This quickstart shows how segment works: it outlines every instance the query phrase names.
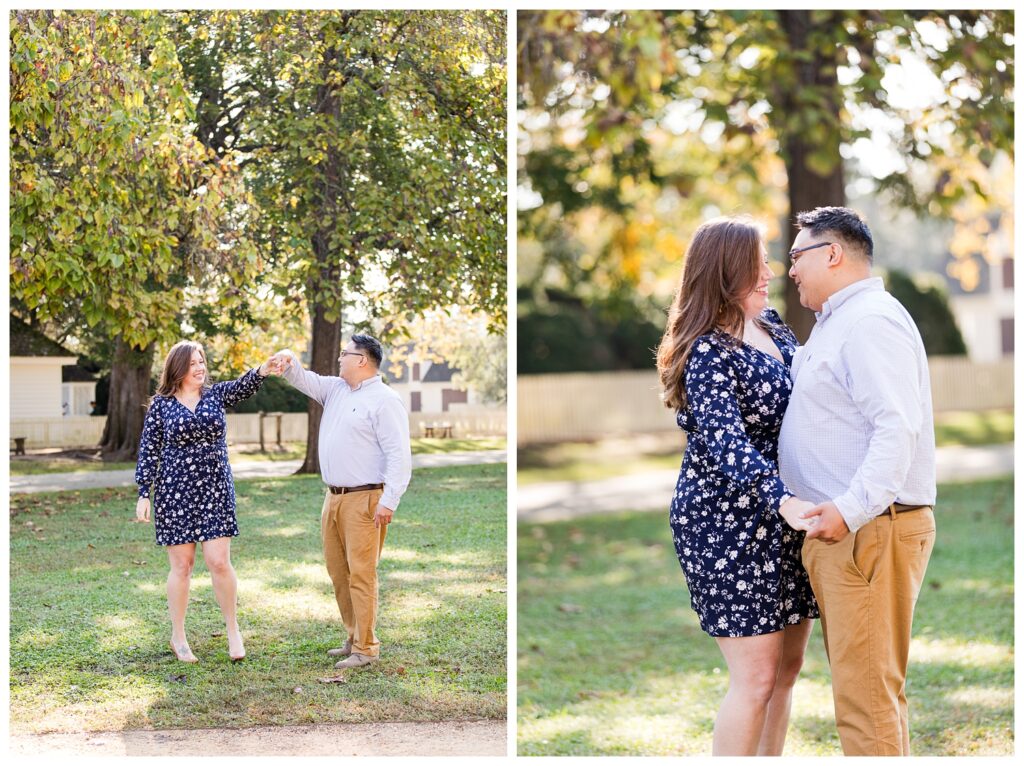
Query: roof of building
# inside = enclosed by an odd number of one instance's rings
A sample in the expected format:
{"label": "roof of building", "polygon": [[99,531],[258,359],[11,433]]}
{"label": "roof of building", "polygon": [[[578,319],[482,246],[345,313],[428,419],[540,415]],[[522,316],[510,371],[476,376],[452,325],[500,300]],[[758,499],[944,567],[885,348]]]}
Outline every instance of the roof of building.
{"label": "roof of building", "polygon": [[451,382],[454,373],[458,371],[457,368],[450,367],[447,362],[438,362],[432,364],[423,377],[423,382]]}
{"label": "roof of building", "polygon": [[31,326],[12,314],[10,318],[10,356],[50,357],[54,356],[75,357],[76,355],[48,337],[38,329]]}
{"label": "roof of building", "polygon": [[[421,362],[412,363],[419,364],[421,369],[427,367],[426,373],[421,376],[420,382],[426,383],[441,382],[451,382],[454,373],[458,372],[458,368],[449,366],[447,362]],[[389,383],[401,384],[411,382],[410,369],[411,365],[408,361],[401,363],[392,363],[385,359],[380,369],[381,373],[385,376]]]}
{"label": "roof of building", "polygon": [[409,382],[409,373],[407,364],[398,364],[390,362],[386,356],[380,367],[380,372],[389,383],[404,383]]}
{"label": "roof of building", "polygon": [[96,381],[97,365],[81,358],[45,335],[42,331],[28,324],[14,315],[10,315],[10,357],[67,357],[78,358],[78,364],[62,365],[61,374],[63,383]]}
{"label": "roof of building", "polygon": [[83,382],[95,382],[97,379],[96,375],[87,368],[89,367],[78,364],[73,365],[64,365],[62,368],[62,383]]}

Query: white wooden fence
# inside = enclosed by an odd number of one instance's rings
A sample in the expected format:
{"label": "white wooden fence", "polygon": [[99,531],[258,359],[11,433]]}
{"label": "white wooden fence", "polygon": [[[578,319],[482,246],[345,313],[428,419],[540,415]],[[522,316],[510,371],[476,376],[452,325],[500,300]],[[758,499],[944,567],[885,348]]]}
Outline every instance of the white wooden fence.
{"label": "white wooden fence", "polygon": [[[27,449],[92,447],[100,442],[105,423],[105,416],[69,416],[53,418],[10,419],[10,437],[25,437]],[[507,432],[507,414],[504,408],[481,408],[471,407],[440,413],[410,413],[410,430],[413,437],[423,436],[425,425],[451,425],[453,439],[471,436],[504,436]],[[255,413],[227,414],[228,442],[234,444],[259,443],[259,414]],[[308,419],[306,413],[283,413],[281,417],[281,441],[286,442],[305,442]],[[267,417],[264,422],[264,438],[267,445],[273,445],[277,439],[277,417]]]}
{"label": "white wooden fence", "polygon": [[[518,376],[518,392],[517,441],[519,445],[565,441],[584,441],[607,437],[676,429],[674,413],[663,406],[659,398],[660,385],[655,370],[599,373],[582,373]],[[972,362],[967,357],[932,357],[929,361],[934,411],[1008,409],[1014,406],[1012,359],[989,363]]]}

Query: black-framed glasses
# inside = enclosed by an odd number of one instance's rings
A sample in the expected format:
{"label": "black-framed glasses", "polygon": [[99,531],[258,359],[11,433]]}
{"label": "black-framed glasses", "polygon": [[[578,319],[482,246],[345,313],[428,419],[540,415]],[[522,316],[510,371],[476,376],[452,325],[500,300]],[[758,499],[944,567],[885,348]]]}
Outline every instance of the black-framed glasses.
{"label": "black-framed glasses", "polygon": [[834,244],[833,242],[822,242],[814,244],[802,248],[791,250],[788,253],[789,258],[791,263],[795,263],[798,259],[799,255],[807,251]]}
{"label": "black-framed glasses", "polygon": [[350,355],[355,356],[361,356],[365,357],[365,354],[358,352],[344,350],[340,354],[339,360],[340,359]]}

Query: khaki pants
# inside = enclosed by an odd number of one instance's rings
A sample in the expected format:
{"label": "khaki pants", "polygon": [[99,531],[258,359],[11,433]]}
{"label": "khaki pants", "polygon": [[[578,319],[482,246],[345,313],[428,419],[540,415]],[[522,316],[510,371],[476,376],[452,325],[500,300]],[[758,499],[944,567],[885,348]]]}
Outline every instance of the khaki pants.
{"label": "khaki pants", "polygon": [[375,633],[378,599],[377,566],[386,535],[387,525],[375,529],[373,518],[382,490],[370,490],[334,495],[328,491],[323,505],[321,524],[323,548],[327,568],[334,587],[337,604],[354,653],[371,656],[379,656],[380,646]]}
{"label": "khaki pants", "polygon": [[821,624],[831,672],[837,726],[844,755],[910,755],[908,711],[905,689],[913,613],[935,539],[935,520],[931,507],[897,514],[891,509],[832,546],[817,540],[805,540],[801,555],[821,612]]}

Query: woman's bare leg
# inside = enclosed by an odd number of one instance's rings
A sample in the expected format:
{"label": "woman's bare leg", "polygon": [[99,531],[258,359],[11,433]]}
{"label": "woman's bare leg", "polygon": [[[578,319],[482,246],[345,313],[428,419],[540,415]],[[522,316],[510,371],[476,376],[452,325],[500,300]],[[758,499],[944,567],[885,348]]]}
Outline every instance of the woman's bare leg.
{"label": "woman's bare leg", "polygon": [[196,545],[193,543],[167,546],[170,568],[167,580],[167,591],[168,607],[172,628],[171,640],[179,655],[186,658],[191,657],[191,651],[188,645],[184,624],[188,605],[191,574],[194,566]]}
{"label": "woman's bare leg", "polygon": [[229,655],[235,659],[245,655],[244,643],[237,622],[237,578],[230,560],[230,537],[225,537],[203,542],[204,562],[211,575],[214,592],[224,617],[228,641]]}
{"label": "woman's bare leg", "polygon": [[774,691],[783,650],[783,630],[760,636],[716,639],[726,661],[729,672],[729,685],[727,693],[721,704],[715,725],[712,754],[717,756],[732,755],[755,755],[765,726],[768,704]]}
{"label": "woman's bare leg", "polygon": [[778,675],[768,708],[765,722],[757,752],[758,755],[777,756],[782,754],[788,728],[792,701],[792,691],[802,666],[805,651],[813,626],[813,620],[805,619],[798,624],[786,626],[783,632],[783,646]]}

